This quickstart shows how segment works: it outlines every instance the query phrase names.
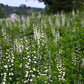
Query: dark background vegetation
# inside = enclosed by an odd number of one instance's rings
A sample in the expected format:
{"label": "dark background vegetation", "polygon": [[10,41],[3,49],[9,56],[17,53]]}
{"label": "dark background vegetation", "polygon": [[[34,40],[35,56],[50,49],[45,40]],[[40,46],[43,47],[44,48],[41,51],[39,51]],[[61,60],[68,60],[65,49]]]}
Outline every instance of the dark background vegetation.
{"label": "dark background vegetation", "polygon": [[19,11],[22,15],[30,15],[32,11],[33,12],[37,12],[42,11],[44,10],[41,8],[37,8],[33,7],[35,8],[28,7],[24,4],[22,4],[18,7],[15,7],[6,5],[0,4],[0,18],[8,17],[10,13],[11,14],[13,11],[17,11],[15,10]]}
{"label": "dark background vegetation", "polygon": [[[83,11],[84,9],[84,0],[39,0],[37,1],[44,2],[46,6],[45,10],[46,8],[46,13],[51,14],[51,13],[55,14],[55,13],[63,11],[66,12],[70,12],[74,9],[75,10],[80,9],[78,10]],[[31,13],[29,12],[35,11],[33,12],[37,11],[41,11],[45,9],[40,8],[35,8],[27,7],[26,5],[22,4],[18,7],[13,7],[6,5],[6,6],[2,4],[0,4],[0,18],[6,17],[8,14],[15,10],[17,10],[24,15],[27,15]]]}
{"label": "dark background vegetation", "polygon": [[79,9],[81,12],[84,8],[84,0],[40,0],[38,1],[43,2],[47,5],[46,6],[47,13],[55,13],[63,11],[68,12],[72,11],[74,9],[75,10]]}

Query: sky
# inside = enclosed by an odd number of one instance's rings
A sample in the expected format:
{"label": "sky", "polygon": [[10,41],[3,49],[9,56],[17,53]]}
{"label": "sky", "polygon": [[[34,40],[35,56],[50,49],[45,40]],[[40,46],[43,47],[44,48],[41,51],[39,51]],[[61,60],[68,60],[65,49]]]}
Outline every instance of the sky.
{"label": "sky", "polygon": [[38,0],[0,0],[0,3],[3,3],[4,5],[13,6],[20,6],[21,4],[25,4],[26,5],[32,7],[45,8],[45,6],[43,2],[38,2]]}

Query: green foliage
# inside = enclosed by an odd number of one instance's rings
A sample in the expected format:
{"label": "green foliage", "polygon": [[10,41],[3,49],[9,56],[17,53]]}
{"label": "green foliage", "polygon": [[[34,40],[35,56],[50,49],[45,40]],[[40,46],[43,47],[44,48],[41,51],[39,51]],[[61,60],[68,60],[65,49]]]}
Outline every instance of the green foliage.
{"label": "green foliage", "polygon": [[49,15],[44,15],[38,14],[37,16],[33,14],[31,17],[26,17],[26,18],[22,16],[17,19],[18,20],[12,21],[8,18],[6,19],[0,19],[0,84],[1,84],[4,82],[7,84],[52,84],[80,84],[78,83],[82,84],[84,81],[84,56],[84,26],[82,22],[84,19],[82,18],[84,13],[80,13],[72,14],[74,13],[66,14],[61,13],[61,14],[52,15],[48,16]]}
{"label": "green foliage", "polygon": [[5,16],[5,9],[3,4],[0,4],[0,18],[6,17]]}
{"label": "green foliage", "polygon": [[84,0],[61,0],[63,1],[59,0],[37,0],[43,2],[44,2],[46,6],[47,12],[47,13],[51,14],[49,13],[55,13],[63,11],[68,12],[72,11],[74,9],[75,10],[79,9],[80,10],[84,10],[84,6],[83,3],[84,5]]}

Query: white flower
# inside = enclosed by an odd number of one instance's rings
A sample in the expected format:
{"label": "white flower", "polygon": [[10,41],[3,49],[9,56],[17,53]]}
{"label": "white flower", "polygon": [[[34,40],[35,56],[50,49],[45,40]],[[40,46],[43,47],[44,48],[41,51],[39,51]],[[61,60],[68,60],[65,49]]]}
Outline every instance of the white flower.
{"label": "white flower", "polygon": [[39,78],[39,76],[36,77]]}
{"label": "white flower", "polygon": [[36,56],[33,58],[38,58]]}
{"label": "white flower", "polygon": [[56,23],[55,21],[56,25],[56,26],[60,27],[60,22],[58,18],[56,18]]}
{"label": "white flower", "polygon": [[63,77],[65,74],[65,72],[63,72]]}
{"label": "white flower", "polygon": [[31,69],[30,72],[33,72]]}
{"label": "white flower", "polygon": [[34,71],[37,71],[35,70],[37,69],[33,68]]}
{"label": "white flower", "polygon": [[10,64],[13,66],[15,64]]}
{"label": "white flower", "polygon": [[13,59],[11,59],[11,62],[13,62]]}
{"label": "white flower", "polygon": [[7,84],[4,82],[2,82],[2,84]]}
{"label": "white flower", "polygon": [[9,79],[11,80],[13,78],[10,77]]}
{"label": "white flower", "polygon": [[47,81],[46,81],[43,83],[47,83]]}
{"label": "white flower", "polygon": [[31,63],[28,62],[27,64],[29,65]]}
{"label": "white flower", "polygon": [[11,65],[8,66],[11,67]]}
{"label": "white flower", "polygon": [[29,57],[29,62],[31,62],[31,59]]}
{"label": "white flower", "polygon": [[22,67],[22,63],[21,62],[20,67]]}
{"label": "white flower", "polygon": [[33,53],[36,53],[36,51],[33,51]]}
{"label": "white flower", "polygon": [[28,47],[25,49],[28,50]]}
{"label": "white flower", "polygon": [[27,69],[29,67],[26,63],[25,66]]}
{"label": "white flower", "polygon": [[4,78],[6,78],[6,73],[4,73]]}
{"label": "white flower", "polygon": [[75,15],[75,11],[73,9],[72,14],[74,17]]}
{"label": "white flower", "polygon": [[26,57],[31,57],[29,55]]}
{"label": "white flower", "polygon": [[25,83],[29,82],[27,81],[27,80],[23,82]]}
{"label": "white flower", "polygon": [[44,71],[47,72],[48,72],[48,68],[47,70]]}
{"label": "white flower", "polygon": [[25,77],[28,77],[28,71],[26,71],[26,73]]}
{"label": "white flower", "polygon": [[5,75],[8,73],[3,73]]}
{"label": "white flower", "polygon": [[7,68],[9,66],[5,65],[4,64],[4,68]]}
{"label": "white flower", "polygon": [[53,80],[51,80],[49,81],[53,82]]}
{"label": "white flower", "polygon": [[1,75],[2,77],[3,73],[1,73]]}
{"label": "white flower", "polygon": [[34,63],[37,63],[35,60]]}
{"label": "white flower", "polygon": [[48,74],[43,74],[46,76]]}
{"label": "white flower", "polygon": [[35,77],[35,75],[32,75],[32,77]]}
{"label": "white flower", "polygon": [[11,68],[11,70],[12,72],[13,68]]}
{"label": "white flower", "polygon": [[4,78],[3,81],[6,81],[6,78]]}
{"label": "white flower", "polygon": [[39,12],[38,18],[41,18],[41,14]]}
{"label": "white flower", "polygon": [[39,72],[39,70],[36,71]]}
{"label": "white flower", "polygon": [[32,81],[32,79],[29,80]]}
{"label": "white flower", "polygon": [[14,59],[14,57],[11,58]]}
{"label": "white flower", "polygon": [[15,75],[13,73],[9,73],[9,77],[11,75]]}

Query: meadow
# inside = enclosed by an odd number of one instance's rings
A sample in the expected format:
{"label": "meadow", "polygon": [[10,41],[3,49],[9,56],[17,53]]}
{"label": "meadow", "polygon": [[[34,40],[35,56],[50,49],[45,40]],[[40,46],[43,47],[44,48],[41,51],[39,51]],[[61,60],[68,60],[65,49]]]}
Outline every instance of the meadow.
{"label": "meadow", "polygon": [[48,15],[39,13],[38,15],[37,15],[33,13],[32,14],[31,16],[25,16],[27,17],[22,16],[18,16],[17,20],[11,21],[11,19],[9,18],[4,19],[0,19],[0,84],[84,84],[84,12],[80,13],[80,12],[75,13],[73,10],[72,13],[67,14],[61,13],[62,14]]}

